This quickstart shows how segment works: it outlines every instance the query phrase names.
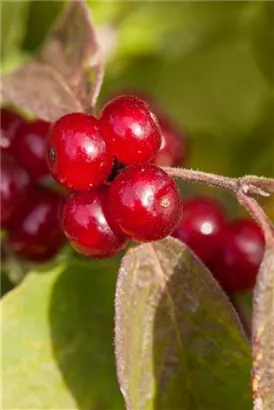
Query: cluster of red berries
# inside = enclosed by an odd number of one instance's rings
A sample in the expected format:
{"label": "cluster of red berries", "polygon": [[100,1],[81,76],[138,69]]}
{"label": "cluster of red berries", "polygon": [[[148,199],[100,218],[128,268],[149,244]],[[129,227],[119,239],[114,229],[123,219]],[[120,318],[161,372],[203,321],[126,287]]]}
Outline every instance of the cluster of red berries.
{"label": "cluster of red berries", "polygon": [[[264,239],[260,228],[249,218],[228,222],[224,209],[217,201],[206,197],[197,197],[184,202],[183,218],[181,197],[175,182],[158,166],[180,166],[185,159],[188,144],[184,135],[152,104],[156,117],[141,98],[124,95],[113,99],[103,107],[98,118],[82,113],[72,113],[64,116],[52,124],[39,120],[28,122],[16,113],[6,109],[1,109],[1,227],[7,230],[9,243],[20,256],[33,261],[45,261],[57,253],[64,242],[63,230],[71,245],[79,252],[91,258],[104,258],[124,250],[131,238],[139,243],[158,240],[171,234],[186,243],[199,257],[223,287],[229,291],[245,291],[253,288],[264,249]],[[61,195],[48,189],[40,183],[48,175],[48,166],[55,179],[62,185],[72,191],[65,199]],[[61,199],[64,200],[61,212],[61,227],[59,221],[59,207]]]}
{"label": "cluster of red berries", "polygon": [[231,222],[227,219],[225,211],[220,203],[213,199],[208,197],[196,197],[184,202],[184,213],[181,222],[173,234],[173,235],[188,245],[210,270],[219,283],[225,290],[233,292],[239,292],[251,290],[255,283],[258,270],[263,257],[264,249],[264,239],[262,231],[254,221],[244,218],[238,219]]}
{"label": "cluster of red berries", "polygon": [[126,247],[130,239],[140,242],[147,242],[161,239],[172,233],[180,221],[182,213],[182,203],[180,193],[174,181],[154,163],[158,153],[163,147],[161,130],[156,118],[142,99],[131,96],[120,96],[110,101],[102,110],[98,119],[90,115],[82,113],[74,113],[68,114],[56,121],[51,127],[47,137],[47,156],[49,168],[54,178],[61,184],[72,191],[65,201],[62,209],[61,222],[64,232],[72,246],[79,252],[89,257],[102,258],[114,255]]}
{"label": "cluster of red berries", "polygon": [[46,261],[57,253],[64,242],[64,236],[59,223],[59,207],[62,197],[41,184],[41,181],[49,176],[45,153],[45,140],[50,124],[41,120],[27,121],[17,113],[8,109],[1,108],[1,182],[0,186],[1,200],[1,229],[7,230],[7,240],[10,246],[20,257],[32,261]]}

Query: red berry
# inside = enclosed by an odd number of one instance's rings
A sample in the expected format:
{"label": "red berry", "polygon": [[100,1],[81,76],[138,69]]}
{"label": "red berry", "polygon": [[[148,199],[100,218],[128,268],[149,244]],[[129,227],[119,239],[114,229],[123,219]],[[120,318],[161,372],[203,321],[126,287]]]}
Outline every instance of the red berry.
{"label": "red berry", "polygon": [[116,254],[125,248],[128,244],[129,240],[122,232],[116,223],[111,217],[109,212],[108,195],[108,187],[104,184],[92,190],[84,192],[77,192],[71,193],[65,202],[62,211],[62,226],[66,236],[75,250],[86,256],[96,258],[106,258]]}
{"label": "red berry", "polygon": [[38,180],[47,175],[48,173],[48,168],[46,158],[46,136],[50,127],[50,123],[41,120],[37,120],[33,122],[22,124],[17,130],[15,138],[12,145],[12,152],[17,160],[28,172],[34,180]]}
{"label": "red berry", "polygon": [[186,136],[173,124],[168,120],[159,116],[159,122],[162,134],[162,141],[160,149],[157,153],[155,158],[154,163],[159,166],[163,166],[178,167],[182,165],[186,158],[187,150],[188,149]]}
{"label": "red berry", "polygon": [[113,99],[114,98],[120,97],[121,95],[126,96],[133,96],[138,98],[141,100],[145,101],[146,103],[152,111],[154,113],[159,112],[159,108],[157,103],[152,95],[149,93],[147,91],[132,87],[126,87],[121,89],[113,91],[109,96],[109,98]]}
{"label": "red berry", "polygon": [[56,193],[52,192],[45,188],[39,187],[33,187],[21,207],[17,211],[13,217],[11,226],[9,230],[9,241],[11,246],[18,255],[25,259],[32,261],[45,261],[51,258],[57,253],[64,242],[64,236],[59,221],[60,204],[62,197]]}
{"label": "red berry", "polygon": [[140,162],[148,161],[154,158],[161,145],[161,135],[159,126],[155,118],[150,111],[146,103],[142,100],[136,97],[130,96],[120,96],[110,101],[103,109],[100,114],[100,120],[108,143],[114,156],[123,163],[128,164],[132,164]]}
{"label": "red berry", "polygon": [[263,234],[259,226],[251,220],[245,219],[235,221],[228,226],[224,232],[220,251],[216,259],[208,265],[214,276],[225,289],[229,291],[247,291],[252,289],[255,283],[258,270],[264,254],[264,239]]}
{"label": "red berry", "polygon": [[1,108],[1,133],[0,137],[1,153],[11,153],[10,149],[17,130],[20,125],[24,123],[24,119],[17,113],[8,109],[4,108]]}
{"label": "red berry", "polygon": [[174,181],[162,170],[156,166],[148,163],[149,164],[137,165],[128,168],[120,173],[111,184],[109,194],[109,201],[111,205],[111,212],[123,231],[137,241],[144,242],[162,239],[171,233],[176,227],[180,220],[182,213],[182,206],[180,193]]}
{"label": "red berry", "polygon": [[7,155],[2,155],[1,160],[1,181],[0,185],[1,201],[1,225],[2,227],[7,225],[12,215],[16,208],[21,205],[21,203],[26,195],[31,184],[29,176],[25,170],[15,162],[15,160]]}
{"label": "red berry", "polygon": [[223,230],[226,224],[225,212],[219,203],[211,198],[203,197],[197,197],[184,202],[184,211],[182,219],[179,225],[173,234],[176,237],[189,246],[200,258],[204,262],[210,260],[218,253]]}
{"label": "red berry", "polygon": [[100,130],[98,120],[91,116],[83,113],[72,113],[64,116],[52,125],[47,137],[47,153],[48,163],[51,173],[58,182],[70,189],[77,190],[87,190],[106,181],[107,178],[111,172],[113,163],[113,159],[108,148],[101,130]]}

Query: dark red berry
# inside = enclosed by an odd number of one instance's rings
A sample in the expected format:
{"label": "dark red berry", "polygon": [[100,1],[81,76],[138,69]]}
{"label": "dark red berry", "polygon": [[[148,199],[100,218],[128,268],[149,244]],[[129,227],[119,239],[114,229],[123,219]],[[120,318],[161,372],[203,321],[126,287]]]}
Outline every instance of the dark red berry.
{"label": "dark red berry", "polygon": [[116,254],[125,248],[128,244],[129,240],[122,232],[116,222],[112,218],[109,212],[109,208],[108,197],[108,188],[105,184],[93,189],[94,190],[83,192],[77,192],[71,193],[65,202],[62,211],[62,226],[66,236],[75,250],[86,256],[94,258],[106,258]]}
{"label": "dark red berry", "polygon": [[185,202],[183,216],[179,225],[174,232],[173,235],[189,246],[200,258],[204,262],[213,259],[220,249],[220,242],[223,230],[225,228],[226,224],[225,212],[220,203],[208,197],[196,197]]}
{"label": "dark red berry", "polygon": [[24,124],[24,119],[17,113],[6,108],[1,108],[1,133],[0,137],[1,149],[1,153],[7,153],[11,154],[11,146],[15,136],[17,130],[20,125]]}
{"label": "dark red berry", "polygon": [[12,146],[12,150],[13,154],[17,160],[28,172],[34,180],[38,180],[45,176],[49,173],[46,158],[46,136],[50,127],[50,123],[40,120],[36,120],[36,121],[25,123],[18,128]]}
{"label": "dark red berry", "polygon": [[114,156],[120,161],[125,164],[132,164],[140,162],[148,161],[154,158],[161,145],[161,135],[159,126],[155,118],[150,111],[146,103],[142,100],[133,96],[120,96],[110,101],[103,109],[100,114],[100,120],[108,143]]}
{"label": "dark red berry", "polygon": [[11,217],[16,208],[20,206],[30,187],[31,183],[30,178],[26,171],[19,165],[18,165],[14,159],[7,155],[2,155],[1,160],[1,181],[0,185],[1,201],[1,226],[4,227],[8,224]]}
{"label": "dark red berry", "polygon": [[106,181],[111,172],[113,163],[113,158],[109,150],[99,126],[98,120],[91,116],[83,113],[72,113],[64,116],[52,125],[47,137],[47,157],[50,170],[55,179],[60,183],[70,189],[77,190],[87,190]]}
{"label": "dark red berry", "polygon": [[159,111],[159,107],[154,97],[149,93],[147,91],[132,87],[125,87],[125,88],[117,90],[111,93],[109,96],[110,99],[116,98],[122,96],[133,96],[138,98],[141,100],[145,101],[149,108],[153,113],[158,113]]}
{"label": "dark red berry", "polygon": [[156,166],[148,163],[147,164],[131,166],[119,174],[111,184],[109,194],[109,201],[111,205],[111,212],[123,231],[137,242],[144,242],[158,240],[167,236],[175,229],[179,222],[182,214],[182,205],[180,193],[174,181],[162,170]]}
{"label": "dark red berry", "polygon": [[264,239],[263,234],[259,226],[251,220],[246,219],[243,219],[232,222],[226,229],[223,234],[221,249],[215,260],[208,265],[214,276],[227,291],[237,292],[238,291],[247,291],[252,289],[255,283],[258,270],[264,254]]}
{"label": "dark red berry", "polygon": [[185,135],[170,121],[165,118],[159,116],[159,122],[162,134],[162,141],[161,146],[155,157],[154,163],[159,166],[164,166],[177,167],[181,166],[184,162],[186,158],[188,148],[187,145],[187,139]]}
{"label": "dark red berry", "polygon": [[14,251],[22,258],[32,261],[46,261],[56,255],[64,243],[64,236],[59,221],[60,204],[62,197],[56,193],[42,187],[33,187],[21,207],[16,212],[12,219],[12,223],[9,232],[9,242]]}

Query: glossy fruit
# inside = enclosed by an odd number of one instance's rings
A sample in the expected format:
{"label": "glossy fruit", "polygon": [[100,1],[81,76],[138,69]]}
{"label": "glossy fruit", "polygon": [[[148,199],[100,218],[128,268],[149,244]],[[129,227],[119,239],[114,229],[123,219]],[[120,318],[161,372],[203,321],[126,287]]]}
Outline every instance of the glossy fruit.
{"label": "glossy fruit", "polygon": [[200,258],[204,262],[211,260],[218,253],[223,230],[226,225],[225,213],[221,205],[213,199],[206,197],[197,197],[184,202],[184,212],[180,224],[174,232],[173,235],[189,246]]}
{"label": "glossy fruit", "polygon": [[133,96],[120,96],[110,101],[103,109],[100,114],[100,120],[108,143],[114,156],[120,161],[125,164],[131,164],[148,161],[154,158],[161,145],[161,135],[158,123],[148,108],[147,104],[142,100]]}
{"label": "glossy fruit", "polygon": [[20,125],[24,124],[24,119],[17,113],[9,109],[5,108],[1,108],[1,122],[0,120],[1,128],[0,141],[1,149],[1,153],[11,153],[11,146],[15,136],[17,130]]}
{"label": "glossy fruit", "polygon": [[172,122],[167,119],[163,117],[159,116],[159,122],[162,134],[162,140],[160,148],[156,155],[154,162],[156,165],[161,166],[177,167],[181,166],[185,161],[187,154],[188,149],[187,144],[187,138]]}
{"label": "glossy fruit", "polygon": [[111,217],[109,212],[108,193],[108,188],[105,184],[86,192],[77,192],[71,193],[65,202],[62,211],[62,226],[66,236],[75,250],[86,256],[94,258],[106,258],[116,254],[125,248],[128,244],[129,240],[122,232],[117,224]]}
{"label": "glossy fruit", "polygon": [[145,90],[137,88],[131,87],[127,87],[120,89],[113,92],[109,95],[109,99],[113,99],[122,96],[128,96],[132,97],[133,96],[138,98],[141,100],[145,101],[149,108],[153,113],[158,113],[160,110],[158,105],[154,97],[150,93]]}
{"label": "glossy fruit", "polygon": [[208,265],[215,277],[226,290],[235,292],[240,291],[247,291],[252,289],[255,283],[259,267],[263,257],[264,249],[264,239],[262,231],[256,223],[251,220],[245,219],[235,221],[228,226],[224,232],[220,252],[214,261]]}
{"label": "glossy fruit", "polygon": [[46,136],[50,127],[50,123],[40,120],[36,120],[36,121],[25,123],[18,128],[12,146],[12,150],[13,154],[17,160],[28,172],[34,180],[38,180],[49,174],[46,158]]}
{"label": "glossy fruit", "polygon": [[1,181],[0,185],[1,201],[1,226],[4,227],[8,224],[11,217],[16,208],[20,206],[30,187],[31,181],[29,176],[25,170],[19,165],[16,162],[13,158],[4,153],[1,157]]}
{"label": "glossy fruit", "polygon": [[66,187],[75,190],[87,190],[106,181],[111,172],[113,164],[113,159],[108,148],[101,130],[100,130],[98,120],[91,116],[83,113],[72,113],[64,116],[52,125],[47,137],[47,156],[49,168],[54,178]]}
{"label": "glossy fruit", "polygon": [[46,261],[56,255],[64,243],[64,236],[59,221],[60,204],[62,197],[56,193],[52,192],[45,188],[35,186],[29,193],[22,205],[13,216],[8,238],[11,247],[20,257],[32,261]]}
{"label": "glossy fruit", "polygon": [[164,171],[152,164],[144,164],[130,167],[120,173],[111,184],[109,194],[109,199],[112,214],[124,232],[138,242],[144,242],[158,240],[167,236],[175,229],[179,222],[182,214],[182,205],[180,193],[175,183]]}

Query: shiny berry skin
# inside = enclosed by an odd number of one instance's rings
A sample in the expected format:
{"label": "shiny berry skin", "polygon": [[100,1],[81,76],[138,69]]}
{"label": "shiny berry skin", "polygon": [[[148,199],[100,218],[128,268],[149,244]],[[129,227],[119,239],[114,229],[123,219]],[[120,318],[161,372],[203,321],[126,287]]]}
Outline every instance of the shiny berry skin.
{"label": "shiny berry skin", "polygon": [[240,219],[231,223],[224,232],[220,251],[215,260],[208,265],[210,269],[223,288],[232,292],[239,292],[251,290],[255,284],[258,271],[264,252],[264,239],[263,234],[259,226],[251,220],[247,219]]}
{"label": "shiny berry skin", "polygon": [[147,242],[161,239],[167,236],[175,229],[179,222],[182,214],[182,203],[180,193],[174,181],[162,170],[154,165],[147,163],[147,164],[131,166],[120,173],[111,184],[109,192],[109,201],[112,205],[110,209],[114,218],[124,232],[137,242]]}
{"label": "shiny berry skin", "polygon": [[12,223],[9,229],[9,234],[8,238],[11,248],[22,258],[31,261],[43,262],[49,260],[58,253],[65,240],[59,221],[60,206],[62,197],[56,193],[42,187],[38,187],[34,186],[26,198],[21,207],[17,210],[12,219]]}
{"label": "shiny berry skin", "polygon": [[204,263],[215,257],[220,248],[220,243],[222,236],[223,229],[225,228],[226,224],[225,212],[221,205],[216,201],[208,197],[196,197],[189,200],[184,203],[184,212],[180,223],[173,235],[189,246]]}
{"label": "shiny berry skin", "polygon": [[20,125],[24,124],[24,119],[17,113],[9,109],[5,108],[1,108],[1,122],[0,120],[1,128],[0,142],[1,148],[1,153],[7,153],[11,154],[11,146],[15,136],[17,130]]}
{"label": "shiny berry skin", "polygon": [[136,163],[149,161],[154,158],[161,145],[161,135],[158,123],[150,111],[146,103],[142,100],[133,96],[121,96],[115,98],[105,105],[100,114],[100,120],[108,143],[111,149],[113,154],[118,160],[127,165]]}
{"label": "shiny berry skin", "polygon": [[109,213],[108,192],[108,187],[104,184],[90,191],[82,192],[75,192],[70,194],[63,205],[61,221],[64,232],[72,246],[75,250],[84,255],[89,257],[98,259],[110,257],[120,252],[127,246],[129,239],[122,232]]}
{"label": "shiny berry skin", "polygon": [[160,148],[153,162],[157,165],[160,166],[179,167],[184,163],[186,158],[188,149],[186,136],[169,120],[160,116],[159,117],[159,122],[162,134],[162,140]]}
{"label": "shiny berry skin", "polygon": [[100,129],[98,120],[88,114],[80,113],[72,113],[64,116],[55,122],[52,126],[47,136],[47,157],[49,168],[53,176],[59,183],[72,190],[87,190],[106,181],[112,170],[113,162],[113,158],[107,145]]}
{"label": "shiny berry skin", "polygon": [[19,165],[18,165],[14,159],[6,154],[1,155],[1,180],[0,184],[1,202],[1,226],[4,227],[8,224],[11,217],[16,208],[16,207],[20,206],[24,198],[28,193],[31,183],[30,177],[24,169]]}
{"label": "shiny berry skin", "polygon": [[50,123],[42,120],[37,120],[22,125],[18,128],[12,146],[12,153],[17,160],[28,172],[31,177],[35,180],[38,180],[49,174],[46,158],[46,136],[50,127]]}

